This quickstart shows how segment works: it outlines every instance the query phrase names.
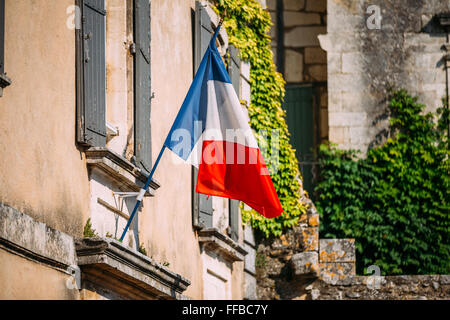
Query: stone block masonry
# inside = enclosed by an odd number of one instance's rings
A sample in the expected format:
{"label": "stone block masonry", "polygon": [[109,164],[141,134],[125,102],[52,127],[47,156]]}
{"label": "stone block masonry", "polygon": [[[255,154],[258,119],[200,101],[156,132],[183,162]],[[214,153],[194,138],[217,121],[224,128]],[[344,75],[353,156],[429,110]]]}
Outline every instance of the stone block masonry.
{"label": "stone block masonry", "polygon": [[[388,126],[388,121],[375,121],[387,112],[388,92],[389,87],[402,88],[419,97],[419,102],[427,105],[427,111],[432,111],[442,105],[441,100],[446,94],[446,76],[442,60],[445,53],[441,49],[446,40],[446,34],[433,17],[450,10],[450,3],[446,1],[436,1],[430,2],[420,1],[415,6],[403,1],[389,0],[376,0],[369,2],[361,0],[353,1],[327,0],[327,36],[320,36],[321,47],[327,52],[328,68],[328,79],[329,139],[344,149],[361,149],[363,157],[368,147],[384,142],[375,140],[376,135]],[[370,4],[380,8],[381,18],[380,28],[368,28],[368,21],[370,15],[365,12]]]}
{"label": "stone block masonry", "polygon": [[[257,250],[256,267],[258,294],[258,299],[328,299],[332,300],[347,299],[449,299],[449,276],[399,276],[391,277],[369,276],[356,276],[355,264],[356,260],[355,239],[323,239],[311,241],[311,238],[318,239],[318,219],[318,214],[311,201],[310,208],[297,226],[278,239],[260,242]],[[316,233],[312,233],[315,229]]]}
{"label": "stone block masonry", "polygon": [[319,215],[313,203],[308,199],[302,199],[309,204],[309,208],[306,213],[301,218],[298,225],[293,228],[277,239],[267,240],[260,240],[257,247],[256,260],[257,295],[259,299],[295,299],[306,298],[305,287],[319,277],[319,256],[318,256],[319,244],[318,235],[319,237]]}
{"label": "stone block masonry", "polygon": [[[318,35],[326,33],[326,0],[306,0],[302,1],[296,0],[285,0],[283,3],[283,12],[278,12],[277,15],[282,15],[283,19],[283,26],[284,42],[277,45],[283,45],[285,58],[285,69],[287,83],[317,82],[326,81],[327,76],[326,67],[326,54],[320,47]],[[288,76],[291,70],[297,70],[301,75],[294,78]],[[298,52],[296,59],[292,59],[292,52]]]}
{"label": "stone block masonry", "polygon": [[291,67],[286,69],[285,74],[285,80],[289,82],[299,82],[303,81],[304,77],[303,63],[301,63],[303,60],[303,54],[299,52],[292,50],[286,50],[285,53],[285,60],[286,64]]}
{"label": "stone block masonry", "polygon": [[320,46],[318,36],[326,34],[327,14],[327,0],[267,0],[267,7],[272,19],[273,25],[270,31],[272,51],[274,55],[274,60],[277,65],[277,70],[282,73],[289,86],[299,86],[306,85],[314,87],[313,110],[315,115],[312,135],[314,136],[316,144],[324,142],[328,139],[327,92],[326,86],[327,80],[327,58],[326,53]]}
{"label": "stone block masonry", "polygon": [[319,244],[319,258],[320,278],[325,282],[334,284],[344,282],[350,276],[354,276],[356,273],[355,261],[356,263],[355,250],[355,239],[320,239]]}
{"label": "stone block masonry", "polygon": [[[341,300],[364,299],[378,300],[393,299],[439,299],[446,300],[450,299],[450,275],[418,275],[396,276],[380,276],[375,274],[364,276],[356,275],[355,263],[356,259],[355,239],[321,239],[317,241],[309,242],[310,237],[305,237],[305,233],[311,234],[314,238],[318,239],[318,227],[319,223],[318,214],[312,202],[306,200],[310,205],[308,211],[301,219],[300,223],[278,239],[257,241],[258,245],[256,255],[257,299],[315,300]],[[309,232],[316,230],[315,234]]]}
{"label": "stone block masonry", "polygon": [[[293,11],[297,11],[301,10],[305,8],[306,0],[284,0],[283,2],[285,11],[286,10]],[[275,1],[277,0],[272,0]]]}
{"label": "stone block masonry", "polygon": [[347,283],[333,285],[323,281],[317,281],[307,288],[308,299],[319,300],[450,300],[450,275],[406,275],[404,276],[387,276],[383,277],[357,276],[349,277]]}

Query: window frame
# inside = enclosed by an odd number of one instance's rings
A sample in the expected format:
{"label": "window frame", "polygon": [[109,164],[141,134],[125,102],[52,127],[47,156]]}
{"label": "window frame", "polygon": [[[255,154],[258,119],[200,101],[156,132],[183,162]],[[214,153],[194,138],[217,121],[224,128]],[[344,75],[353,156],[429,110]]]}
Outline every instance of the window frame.
{"label": "window frame", "polygon": [[[84,147],[106,147],[107,128],[106,121],[106,103],[107,91],[106,86],[107,82],[106,71],[107,62],[106,57],[106,21],[107,17],[106,4],[106,0],[103,0],[104,8],[96,8],[91,4],[85,3],[91,0],[76,0],[76,5],[79,9],[81,17],[81,26],[75,30],[76,42],[75,40],[76,52],[76,109],[77,115],[76,132],[77,142]],[[87,19],[85,15],[85,6],[88,6],[91,10],[104,16],[104,24],[101,31],[103,32],[104,40],[102,47],[104,54],[102,68],[104,72],[103,78],[105,82],[100,84],[104,86],[103,99],[103,105],[99,104],[100,108],[95,108],[95,111],[100,110],[101,113],[95,115],[104,120],[98,122],[99,127],[94,129],[87,129],[88,124],[92,119],[87,120],[88,111],[92,111],[92,106],[88,106],[86,102],[86,65],[92,58],[92,53],[87,45],[87,41],[91,40],[92,35],[85,34]]]}
{"label": "window frame", "polygon": [[[107,47],[107,31],[106,22],[109,16],[106,10],[106,0],[100,2],[105,8],[95,8],[97,2],[90,0],[76,0],[76,5],[81,16],[81,26],[75,30],[76,44],[76,107],[77,112],[76,125],[76,141],[81,147],[88,148],[92,147],[105,148],[109,140],[108,135],[107,108]],[[151,91],[151,52],[150,45],[151,29],[148,30],[148,52],[140,47],[141,38],[140,33],[145,32],[146,27],[150,28],[151,18],[151,0],[131,0],[132,11],[133,45],[129,49],[132,54],[132,91],[133,96],[132,100],[133,118],[131,125],[134,133],[133,140],[130,144],[132,152],[130,156],[132,163],[147,175],[152,166],[151,155],[151,125],[150,121],[151,99],[150,93],[143,98],[143,92]],[[104,62],[101,66],[104,71],[104,82],[99,85],[105,89],[102,95],[102,103],[97,106],[88,106],[86,100],[86,60],[87,41],[85,37],[86,29],[86,18],[85,5],[100,13],[104,13],[105,19],[105,25],[101,27],[105,37],[101,49],[104,53]],[[145,53],[145,59],[148,63],[148,70],[144,69],[142,62],[138,63],[139,55],[143,49]],[[144,84],[144,88],[138,86],[140,73],[149,77],[148,81]],[[143,8],[148,11],[148,19],[142,21],[142,12],[137,11]],[[87,125],[92,121],[97,124],[98,130],[87,129]],[[86,118],[95,114],[98,119]],[[146,114],[145,118],[150,118],[144,122],[142,114]],[[91,51],[91,55],[99,54]],[[96,42],[95,50],[99,48]],[[142,99],[147,100],[143,104]],[[144,25],[144,30],[140,22]]]}

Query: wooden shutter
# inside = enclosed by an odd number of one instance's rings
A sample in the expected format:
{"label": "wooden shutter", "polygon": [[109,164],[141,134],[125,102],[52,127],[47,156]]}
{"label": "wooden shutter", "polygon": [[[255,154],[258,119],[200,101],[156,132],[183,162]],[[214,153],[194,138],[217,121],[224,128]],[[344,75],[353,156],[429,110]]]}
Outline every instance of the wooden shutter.
{"label": "wooden shutter", "polygon": [[[195,21],[195,37],[194,35],[195,43],[194,45],[195,49],[194,60],[195,71],[197,71],[206,50],[213,34],[212,22],[204,7],[198,2],[196,2]],[[198,169],[194,167],[192,175],[193,179],[193,225],[197,228],[211,228],[213,225],[213,218],[212,197],[207,197],[206,195],[195,193]]]}
{"label": "wooden shutter", "polygon": [[313,104],[313,90],[311,86],[294,86],[286,88],[285,100],[282,107],[286,110],[286,119],[289,131],[291,135],[290,140],[291,144],[296,151],[296,155],[299,162],[300,167],[303,180],[303,187],[311,194],[313,194],[313,183],[312,162],[314,159],[314,127]]}
{"label": "wooden shutter", "polygon": [[79,117],[78,122],[78,141],[89,146],[102,147],[106,145],[106,121],[105,117],[106,109],[106,56],[105,52],[106,38],[105,32],[106,26],[106,21],[105,0],[82,0],[82,29],[78,33],[78,60],[78,83],[77,87],[78,91],[78,113]]}
{"label": "wooden shutter", "polygon": [[0,97],[2,97],[3,93],[3,89],[8,86],[11,85],[11,80],[5,73],[4,62],[4,58],[5,36],[4,38],[5,32],[5,0],[0,0]]}
{"label": "wooden shutter", "polygon": [[5,14],[5,0],[0,0],[0,74],[4,74],[4,40]]}
{"label": "wooden shutter", "polygon": [[[229,47],[229,51],[228,70],[232,84],[237,94],[240,100],[241,95],[240,90],[240,59],[238,49],[231,45]],[[239,240],[240,214],[239,216],[239,201],[230,199],[229,202],[229,215],[230,237],[235,241]]]}
{"label": "wooden shutter", "polygon": [[134,60],[135,74],[134,126],[135,140],[135,154],[138,166],[149,173],[152,165],[151,156],[151,128],[150,124],[151,110],[151,81],[150,50],[150,0],[134,0],[134,34],[136,46],[136,51]]}

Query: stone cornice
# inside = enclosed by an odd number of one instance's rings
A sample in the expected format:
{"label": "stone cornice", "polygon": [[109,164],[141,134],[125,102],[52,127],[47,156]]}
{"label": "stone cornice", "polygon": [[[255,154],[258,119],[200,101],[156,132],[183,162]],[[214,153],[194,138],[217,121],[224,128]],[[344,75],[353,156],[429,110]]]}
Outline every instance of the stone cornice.
{"label": "stone cornice", "polygon": [[[108,148],[93,147],[84,151],[86,155],[87,163],[88,167],[92,168],[96,168],[100,170],[117,183],[123,191],[138,192],[143,188],[148,177],[147,175],[142,172],[139,168],[123,157]],[[158,189],[160,185],[154,178],[152,180],[146,196],[154,196],[154,191]]]}
{"label": "stone cornice", "polygon": [[245,256],[247,252],[241,245],[233,240],[229,237],[222,233],[216,228],[209,228],[207,229],[203,229],[198,232],[199,242],[203,248],[216,252],[222,256],[227,260],[232,262],[237,261],[243,261]]}
{"label": "stone cornice", "polygon": [[127,299],[187,299],[182,293],[190,285],[190,281],[180,275],[173,272],[146,256],[125,246],[116,240],[104,238],[86,238],[75,240],[75,245],[78,258],[78,264],[81,269],[83,279],[112,290]]}
{"label": "stone cornice", "polygon": [[38,262],[61,271],[66,272],[68,267],[76,265],[77,263],[74,246],[73,238],[67,234],[51,228],[43,223],[36,221],[28,215],[22,213],[15,209],[0,202],[0,246],[10,252],[24,257],[33,261]]}

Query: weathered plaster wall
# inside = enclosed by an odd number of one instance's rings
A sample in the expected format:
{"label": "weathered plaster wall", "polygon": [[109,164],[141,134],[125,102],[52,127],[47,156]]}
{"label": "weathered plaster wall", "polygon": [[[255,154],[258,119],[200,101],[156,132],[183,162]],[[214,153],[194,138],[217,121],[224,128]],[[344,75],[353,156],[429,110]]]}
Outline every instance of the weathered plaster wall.
{"label": "weathered plaster wall", "polygon": [[[106,123],[117,130],[116,134],[107,135],[106,147],[128,160],[134,155],[134,72],[134,58],[130,48],[133,41],[133,0],[108,0],[106,4],[106,91]],[[101,236],[111,235],[115,238],[119,238],[127,222],[126,218],[117,216],[103,205],[99,204],[99,200],[104,201],[111,206],[117,208],[129,216],[135,204],[135,198],[127,198],[123,202],[118,196],[114,196],[112,191],[121,192],[117,183],[112,181],[108,174],[93,170],[89,173],[90,187],[90,217],[93,228]],[[138,236],[134,230],[138,230],[133,223],[130,230],[123,242],[136,249],[140,245]],[[137,216],[135,222],[140,221]]]}
{"label": "weathered plaster wall", "polygon": [[80,236],[88,211],[88,200],[89,194],[87,172],[84,157],[75,144],[75,31],[68,28],[66,23],[71,21],[67,8],[74,4],[74,0],[48,1],[6,0],[5,45],[5,70],[14,83],[5,89],[0,100],[0,201],[28,214],[54,228],[72,235]]}
{"label": "weathered plaster wall", "polygon": [[[389,86],[405,88],[413,94],[419,96],[419,102],[426,104],[429,110],[441,106],[441,99],[445,94],[445,73],[442,58],[445,52],[441,51],[441,46],[446,42],[445,33],[436,26],[436,19],[430,19],[437,14],[450,11],[450,2],[443,0],[428,1],[422,0],[407,1],[383,0],[328,0],[328,16],[327,35],[321,39],[321,44],[328,54],[328,84],[329,134],[330,140],[344,148],[356,148],[365,152],[368,147],[382,141],[387,123],[386,117],[387,93]],[[371,5],[379,6],[381,18],[380,29],[368,29],[367,21],[373,25],[373,12],[366,13],[367,8]]]}
{"label": "weathered plaster wall", "polygon": [[[5,70],[14,83],[4,90],[0,103],[0,148],[3,152],[0,162],[0,201],[27,214],[50,227],[79,238],[90,212],[89,204],[95,202],[90,186],[85,158],[75,144],[75,30],[66,27],[71,18],[66,9],[75,4],[74,0],[32,2],[23,0],[13,1],[6,0],[6,25]],[[170,152],[166,152],[154,177],[162,184],[153,198],[146,198],[138,219],[140,243],[144,245],[149,256],[192,282],[184,295],[197,299],[203,298],[203,268],[198,239],[192,227],[192,191],[191,166],[175,161]],[[152,91],[156,93],[152,103],[152,137],[153,159],[157,157],[159,151],[192,81],[194,72],[193,66],[192,12],[196,1],[174,1],[152,0]],[[108,66],[107,103],[107,120],[119,128],[120,136],[111,140],[108,146],[121,155],[130,155],[130,102],[130,61],[126,47],[130,32],[124,3],[112,0],[107,2],[108,15],[107,32],[108,36],[107,51]],[[243,263],[236,263],[231,270],[231,299],[243,298]],[[18,268],[27,268],[27,262],[14,257],[2,260],[10,266],[1,270],[10,270],[16,263]],[[99,221],[97,231],[103,237],[112,224]],[[37,269],[36,285],[45,277],[45,269]],[[18,283],[14,285],[24,292],[28,280]],[[49,298],[72,298],[61,292]],[[103,217],[114,222],[114,215],[110,212]],[[53,279],[53,270],[49,269],[49,279]]]}
{"label": "weathered plaster wall", "polygon": [[[144,200],[144,209],[139,218],[139,225],[141,242],[147,247],[147,253],[158,261],[170,263],[170,269],[182,275],[190,280],[191,284],[185,294],[193,298],[203,298],[202,268],[199,244],[192,227],[192,211],[191,207],[192,191],[191,166],[178,162],[174,162],[175,157],[168,150],[162,158],[154,177],[162,184],[155,198]],[[191,10],[195,8],[195,1],[178,0],[174,1],[154,0],[152,4],[151,32],[152,36],[152,91],[156,93],[152,103],[152,140],[153,160],[157,157],[160,150],[193,79],[193,49]]]}
{"label": "weathered plaster wall", "polygon": [[[42,265],[36,262],[31,261],[19,256],[0,249],[0,268],[1,272],[0,277],[0,300],[55,300],[66,300],[79,299],[80,295],[78,290],[68,290],[66,284],[70,279],[69,275],[54,269]],[[45,284],[42,282],[45,278]]]}
{"label": "weathered plaster wall", "polygon": [[134,144],[132,122],[133,124],[133,99],[128,99],[128,93],[133,91],[133,56],[130,51],[130,47],[133,42],[133,31],[132,27],[133,19],[132,11],[133,7],[133,0],[108,0],[106,4],[107,17],[106,22],[106,46],[107,76],[107,90],[106,95],[107,101],[106,120],[109,124],[118,129],[119,135],[111,138],[108,142],[107,146],[119,154],[131,157],[130,154],[126,154],[126,149],[130,150]]}
{"label": "weathered plaster wall", "polygon": [[71,281],[67,267],[76,265],[77,261],[73,240],[71,236],[49,227],[43,223],[39,222],[9,206],[0,203],[0,299],[78,299],[79,295],[77,290],[72,290]]}
{"label": "weathered plaster wall", "polygon": [[[166,152],[162,158],[155,177],[161,184],[161,188],[157,190],[156,198],[144,200],[144,210],[139,217],[140,238],[146,247],[149,254],[158,261],[170,263],[170,269],[189,279],[191,283],[185,294],[193,298],[203,298],[204,291],[202,277],[203,266],[197,237],[192,227],[192,186],[191,167],[178,159],[170,152]],[[152,2],[152,19],[151,23],[152,37],[152,90],[155,94],[152,104],[152,140],[153,160],[157,157],[164,141],[183,101],[194,76],[193,57],[193,11],[195,7],[195,0],[186,1],[182,0],[171,1],[156,0]],[[243,279],[243,268],[235,263],[233,267],[232,276],[233,282],[241,282],[231,286],[231,299],[241,299],[243,295],[242,283]]]}

